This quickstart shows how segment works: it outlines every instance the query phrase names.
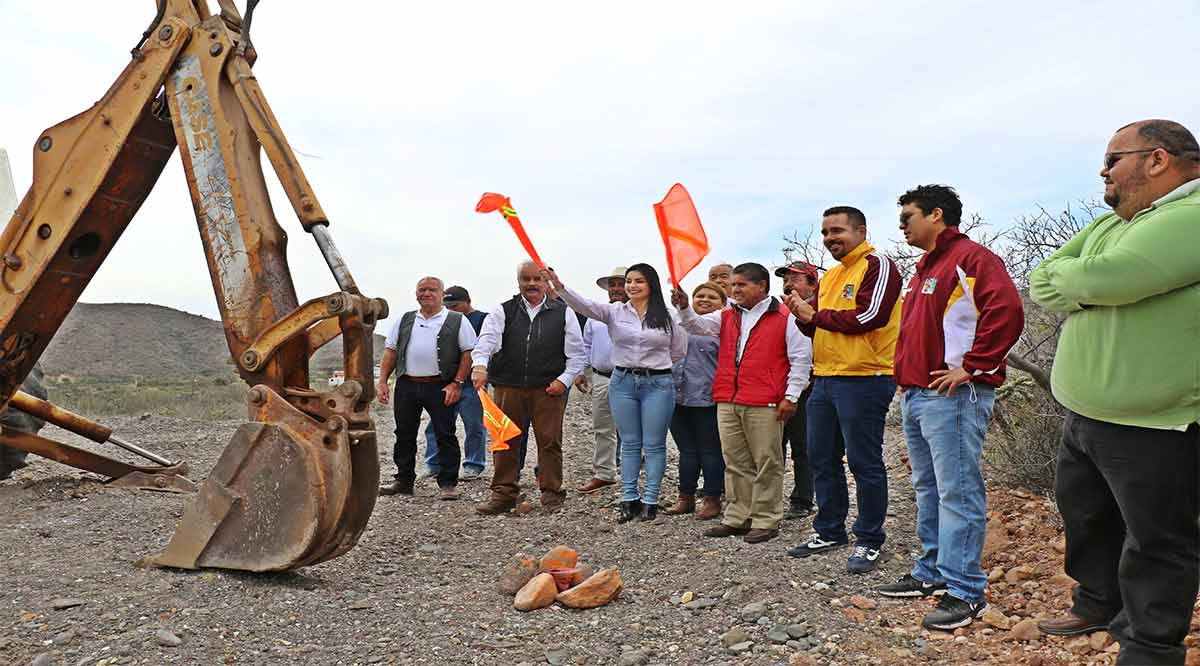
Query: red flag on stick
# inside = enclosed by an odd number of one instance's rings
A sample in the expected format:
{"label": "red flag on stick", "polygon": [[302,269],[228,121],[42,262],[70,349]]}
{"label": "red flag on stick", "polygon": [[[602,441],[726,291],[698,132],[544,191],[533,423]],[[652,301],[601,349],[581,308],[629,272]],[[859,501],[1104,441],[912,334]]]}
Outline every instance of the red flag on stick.
{"label": "red flag on stick", "polygon": [[689,194],[683,185],[677,183],[672,186],[663,200],[653,205],[659,229],[664,243],[670,276],[674,286],[679,286],[679,280],[699,264],[709,251],[708,241],[695,207]]}
{"label": "red flag on stick", "polygon": [[510,226],[529,256],[538,267],[544,269],[545,265],[540,258],[527,235],[519,218],[508,197],[501,194],[491,193],[484,193],[476,207],[476,212],[483,213],[500,212]]}

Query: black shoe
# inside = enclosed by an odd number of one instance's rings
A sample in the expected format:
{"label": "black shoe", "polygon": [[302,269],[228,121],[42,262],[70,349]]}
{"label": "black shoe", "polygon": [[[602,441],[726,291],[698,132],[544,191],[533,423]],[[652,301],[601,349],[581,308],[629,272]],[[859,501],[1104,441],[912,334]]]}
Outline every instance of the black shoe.
{"label": "black shoe", "polygon": [[657,517],[659,508],[657,504],[643,504],[641,512],[640,519],[643,522],[647,522],[654,521]]}
{"label": "black shoe", "polygon": [[856,544],[847,562],[847,568],[848,572],[858,574],[870,572],[877,567],[881,551],[878,549]]}
{"label": "black shoe", "polygon": [[947,588],[945,583],[938,584],[921,581],[910,574],[906,574],[895,582],[878,587],[876,590],[880,595],[893,598],[904,598],[938,596],[946,594]]}
{"label": "black shoe", "polygon": [[981,617],[987,609],[987,602],[982,600],[973,603],[962,600],[950,594],[945,594],[941,598],[937,607],[923,618],[922,626],[928,629],[948,631],[967,626],[975,619]]}
{"label": "black shoe", "polygon": [[783,518],[786,520],[794,520],[806,518],[814,513],[814,509],[809,506],[791,505],[785,513]]}
{"label": "black shoe", "polygon": [[787,554],[794,557],[801,558],[833,549],[842,547],[848,544],[847,540],[837,541],[826,541],[817,534],[812,534],[808,540],[795,547],[788,550]]}
{"label": "black shoe", "polygon": [[620,507],[617,520],[618,523],[626,523],[640,517],[642,510],[642,506],[639,500],[622,501]]}

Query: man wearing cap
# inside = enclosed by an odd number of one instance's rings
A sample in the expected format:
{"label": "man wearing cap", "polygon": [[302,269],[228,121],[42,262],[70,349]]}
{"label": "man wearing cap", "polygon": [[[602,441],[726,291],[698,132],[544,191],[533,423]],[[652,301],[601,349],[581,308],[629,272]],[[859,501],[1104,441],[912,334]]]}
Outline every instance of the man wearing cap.
{"label": "man wearing cap", "polygon": [[[483,409],[477,392],[472,383],[468,382],[462,388],[460,401],[453,407],[464,425],[463,460],[459,481],[471,481],[480,477],[486,466],[485,433],[483,421]],[[468,291],[463,286],[451,286],[445,290],[443,302],[448,310],[462,314],[478,336],[487,313],[473,309]],[[426,440],[425,471],[417,479],[437,477],[440,471],[438,446],[435,430],[430,424],[425,428]]]}
{"label": "man wearing cap", "polygon": [[[611,356],[612,345],[607,326],[603,323],[588,318],[582,331],[584,350],[591,373],[590,389],[592,398],[593,429],[595,437],[592,478],[577,489],[582,493],[592,493],[616,483],[618,439],[608,399],[608,386],[613,367]],[[609,303],[628,302],[628,297],[625,291],[625,280],[626,266],[617,266],[609,274],[596,279],[597,286],[608,291]],[[585,393],[589,392],[589,381],[586,374],[582,373],[575,379],[575,386]]]}
{"label": "man wearing cap", "polygon": [[443,306],[444,289],[442,279],[429,276],[419,279],[416,288],[416,298],[420,309],[407,312],[394,324],[386,340],[376,392],[381,404],[389,404],[388,380],[394,369],[397,375],[393,399],[396,436],[394,458],[397,468],[394,482],[380,487],[380,495],[413,495],[418,431],[422,409],[428,413],[438,441],[439,459],[438,483],[442,499],[451,500],[458,499],[459,451],[455,430],[453,405],[458,402],[470,368],[470,352],[476,345],[476,334],[459,313],[450,311]]}
{"label": "man wearing cap", "polygon": [[[811,392],[811,378],[809,384],[801,396],[795,414],[785,423],[782,444],[785,457],[790,444],[794,475],[794,484],[789,499],[789,507],[784,515],[784,519],[802,519],[814,512],[814,492],[812,474],[808,459],[806,433],[806,404]],[[782,278],[784,295],[796,294],[815,308],[818,283],[818,269],[815,265],[801,261],[794,261],[775,270],[775,275]]]}

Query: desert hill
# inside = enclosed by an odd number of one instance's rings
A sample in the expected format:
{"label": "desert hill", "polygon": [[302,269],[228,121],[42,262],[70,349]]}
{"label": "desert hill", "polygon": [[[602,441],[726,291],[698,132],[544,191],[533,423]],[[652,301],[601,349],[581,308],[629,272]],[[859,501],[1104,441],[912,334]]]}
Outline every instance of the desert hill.
{"label": "desert hill", "polygon": [[[98,378],[130,378],[179,380],[190,377],[216,377],[233,375],[234,368],[220,322],[160,305],[123,303],[97,304],[78,302],[41,358],[47,375]],[[341,367],[341,339],[328,344],[318,352],[311,365],[314,379],[326,377],[333,370]],[[375,355],[377,362],[383,351],[383,336],[376,334],[375,339]]]}

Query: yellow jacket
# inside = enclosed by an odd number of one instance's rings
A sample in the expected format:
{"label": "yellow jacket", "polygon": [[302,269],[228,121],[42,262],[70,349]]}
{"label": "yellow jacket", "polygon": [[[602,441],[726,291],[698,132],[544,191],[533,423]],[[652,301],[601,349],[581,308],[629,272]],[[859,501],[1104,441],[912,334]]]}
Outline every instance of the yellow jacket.
{"label": "yellow jacket", "polygon": [[801,329],[813,338],[814,376],[876,376],[893,374],[893,356],[899,329],[901,277],[894,264],[864,241],[827,272],[819,283],[817,312],[811,323]]}

